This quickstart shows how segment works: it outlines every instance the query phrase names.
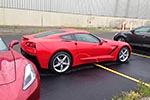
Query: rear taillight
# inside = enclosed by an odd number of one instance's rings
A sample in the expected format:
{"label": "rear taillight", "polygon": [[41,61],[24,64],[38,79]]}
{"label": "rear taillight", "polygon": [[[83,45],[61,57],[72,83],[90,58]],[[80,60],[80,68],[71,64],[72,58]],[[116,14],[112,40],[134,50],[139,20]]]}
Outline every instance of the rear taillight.
{"label": "rear taillight", "polygon": [[24,37],[23,36],[22,40],[25,41],[30,40],[28,38]]}
{"label": "rear taillight", "polygon": [[36,48],[36,46],[34,42],[26,42],[26,46],[33,48]]}

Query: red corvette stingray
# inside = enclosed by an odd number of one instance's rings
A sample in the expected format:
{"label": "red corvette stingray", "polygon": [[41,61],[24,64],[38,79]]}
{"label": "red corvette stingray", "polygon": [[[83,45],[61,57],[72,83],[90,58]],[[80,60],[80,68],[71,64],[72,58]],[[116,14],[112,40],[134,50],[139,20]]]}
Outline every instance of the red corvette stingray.
{"label": "red corvette stingray", "polygon": [[0,100],[40,100],[40,80],[38,72],[35,66],[29,61],[24,57],[12,49],[12,48],[14,45],[20,43],[16,40],[13,40],[8,48],[2,39],[1,37],[0,40]]}
{"label": "red corvette stingray", "polygon": [[41,67],[42,68],[49,69],[54,72],[59,73],[63,73],[69,69],[71,67],[78,66],[76,65],[91,63],[98,62],[113,61],[126,62],[130,56],[132,50],[129,44],[122,42],[118,42],[111,40],[100,38],[86,31],[79,30],[73,29],[56,29],[58,30],[53,30],[30,35],[27,35],[23,36],[21,43],[21,53],[25,56],[35,56],[38,60]]}

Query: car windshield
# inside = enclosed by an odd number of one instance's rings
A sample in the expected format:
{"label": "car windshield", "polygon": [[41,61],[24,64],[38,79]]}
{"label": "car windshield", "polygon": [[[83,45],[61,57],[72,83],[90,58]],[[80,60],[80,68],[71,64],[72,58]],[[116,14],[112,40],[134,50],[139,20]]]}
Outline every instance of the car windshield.
{"label": "car windshield", "polygon": [[5,51],[9,50],[8,49],[7,45],[6,45],[2,39],[1,37],[0,40],[0,52]]}
{"label": "car windshield", "polygon": [[150,27],[148,26],[144,26],[146,27],[140,27],[135,29],[135,32],[149,32],[150,31]]}

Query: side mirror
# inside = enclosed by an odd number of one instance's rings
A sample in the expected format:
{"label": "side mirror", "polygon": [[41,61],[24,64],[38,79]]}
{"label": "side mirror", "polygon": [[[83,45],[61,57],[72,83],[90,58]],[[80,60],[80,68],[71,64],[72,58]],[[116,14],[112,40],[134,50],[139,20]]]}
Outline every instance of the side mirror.
{"label": "side mirror", "polygon": [[134,33],[135,31],[136,30],[131,30],[131,33]]}
{"label": "side mirror", "polygon": [[100,40],[99,45],[102,45],[103,43],[103,41],[101,41]]}
{"label": "side mirror", "polygon": [[10,44],[9,43],[9,48],[13,48],[13,46],[19,44],[19,41],[17,40],[12,40]]}

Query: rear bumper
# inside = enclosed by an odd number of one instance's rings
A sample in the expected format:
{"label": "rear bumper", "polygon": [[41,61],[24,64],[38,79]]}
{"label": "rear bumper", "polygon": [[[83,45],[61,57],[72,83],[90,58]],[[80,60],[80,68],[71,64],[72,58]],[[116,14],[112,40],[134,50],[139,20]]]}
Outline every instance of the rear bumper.
{"label": "rear bumper", "polygon": [[35,55],[32,55],[28,53],[21,48],[20,47],[21,54],[28,59],[33,62],[35,63],[33,64],[35,64],[37,68],[41,68],[41,67],[37,58]]}
{"label": "rear bumper", "polygon": [[27,54],[35,56],[36,54],[36,49],[35,48],[27,47],[23,41],[20,45],[22,51],[26,52]]}
{"label": "rear bumper", "polygon": [[20,48],[21,54],[26,57],[30,57],[28,56],[32,57],[35,57],[35,55],[25,51],[23,48]]}

